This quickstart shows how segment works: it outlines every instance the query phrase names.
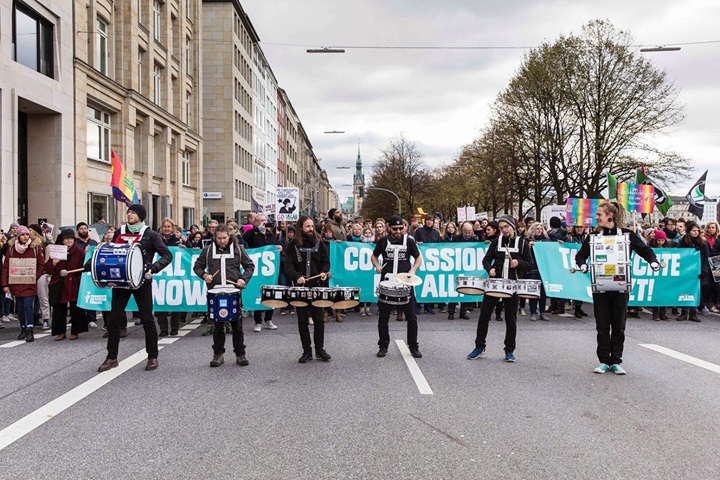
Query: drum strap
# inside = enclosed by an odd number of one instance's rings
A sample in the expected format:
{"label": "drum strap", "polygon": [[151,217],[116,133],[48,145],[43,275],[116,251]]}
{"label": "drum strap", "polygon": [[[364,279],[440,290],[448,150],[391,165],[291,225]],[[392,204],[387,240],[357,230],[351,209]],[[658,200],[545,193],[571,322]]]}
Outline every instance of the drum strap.
{"label": "drum strap", "polygon": [[129,244],[138,243],[143,236],[145,232],[149,227],[147,225],[143,226],[139,233],[136,234],[127,232],[126,225],[122,225],[120,229],[120,233],[119,238],[124,242]]}
{"label": "drum strap", "polygon": [[503,267],[502,278],[508,279],[509,275],[510,262],[512,259],[511,253],[519,253],[519,245],[520,237],[516,236],[514,240],[514,246],[510,247],[509,243],[506,247],[502,248],[502,241],[503,237],[501,233],[498,239],[498,248],[504,250],[505,254],[505,261]]}
{"label": "drum strap", "polygon": [[234,257],[234,244],[231,242],[229,245],[230,248],[229,253],[224,254],[217,252],[217,246],[215,242],[213,242],[212,247],[212,252],[213,259],[220,259],[220,277],[221,275],[220,284],[225,286],[226,280],[226,259]]}
{"label": "drum strap", "polygon": [[314,247],[310,248],[296,248],[296,253],[299,264],[304,262],[301,256],[301,253],[305,255],[305,262],[306,272],[305,277],[308,278],[312,276],[311,267],[312,253],[319,251],[319,247],[320,241],[317,241]]}
{"label": "drum strap", "polygon": [[388,252],[388,257],[390,251],[393,251],[393,275],[396,276],[398,272],[399,252],[403,251],[407,251],[407,233],[403,237],[403,242],[401,245],[391,244],[389,240],[388,241],[386,249],[386,252]]}

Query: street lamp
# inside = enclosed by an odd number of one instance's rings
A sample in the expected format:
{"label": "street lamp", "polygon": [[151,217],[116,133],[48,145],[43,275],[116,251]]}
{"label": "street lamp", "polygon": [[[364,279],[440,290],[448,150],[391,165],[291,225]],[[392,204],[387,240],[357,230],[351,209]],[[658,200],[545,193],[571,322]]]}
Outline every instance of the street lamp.
{"label": "street lamp", "polygon": [[394,192],[390,190],[382,188],[376,187],[365,187],[366,190],[378,190],[382,191],[387,192],[395,196],[398,202],[398,213],[401,217],[402,216],[401,209],[401,202],[399,196]]}
{"label": "street lamp", "polygon": [[345,49],[338,49],[330,47],[322,47],[324,48],[314,49],[307,49],[306,52],[309,53],[345,53]]}
{"label": "street lamp", "polygon": [[656,46],[658,47],[642,48],[641,47],[640,52],[660,52],[673,51],[677,51],[681,50],[681,47],[672,47]]}
{"label": "street lamp", "polygon": [[324,134],[343,134],[346,132],[342,131],[333,130],[331,131],[324,131]]}

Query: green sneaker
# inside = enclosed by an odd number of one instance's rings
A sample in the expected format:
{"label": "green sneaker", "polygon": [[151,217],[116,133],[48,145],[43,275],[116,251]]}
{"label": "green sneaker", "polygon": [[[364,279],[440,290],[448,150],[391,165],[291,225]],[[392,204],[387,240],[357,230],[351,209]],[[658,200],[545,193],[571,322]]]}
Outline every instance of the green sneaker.
{"label": "green sneaker", "polygon": [[610,366],[604,363],[599,364],[594,370],[594,373],[601,374],[603,374],[611,370]]}
{"label": "green sneaker", "polygon": [[609,368],[617,375],[625,375],[626,373],[626,371],[622,368],[620,364],[614,364]]}
{"label": "green sneaker", "polygon": [[206,328],[205,332],[202,333],[202,336],[208,336],[213,334],[214,332],[214,324],[208,324]]}

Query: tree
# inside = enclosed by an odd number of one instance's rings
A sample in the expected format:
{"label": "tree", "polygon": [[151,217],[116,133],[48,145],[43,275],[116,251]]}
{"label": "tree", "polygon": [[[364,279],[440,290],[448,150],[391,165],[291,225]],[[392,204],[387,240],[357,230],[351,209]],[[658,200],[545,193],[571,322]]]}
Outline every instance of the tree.
{"label": "tree", "polygon": [[399,197],[402,207],[402,211],[405,216],[414,213],[416,208],[420,206],[430,197],[431,187],[431,177],[428,169],[422,160],[423,156],[415,144],[410,142],[401,135],[397,138],[390,140],[388,147],[383,151],[373,167],[370,181],[365,193],[362,211],[364,217],[375,218],[382,217],[386,219],[393,214],[397,213],[398,205],[397,201],[392,194],[379,190],[373,190],[373,187],[386,189],[392,191]]}

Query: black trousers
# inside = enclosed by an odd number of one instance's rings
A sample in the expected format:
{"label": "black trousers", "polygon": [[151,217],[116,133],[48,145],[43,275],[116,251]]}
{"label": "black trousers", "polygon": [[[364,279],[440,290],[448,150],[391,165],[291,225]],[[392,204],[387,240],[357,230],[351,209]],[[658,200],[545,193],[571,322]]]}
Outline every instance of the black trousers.
{"label": "black trousers", "polygon": [[[88,331],[88,321],[85,310],[77,306],[77,302],[69,302],[69,308],[71,316],[71,334],[77,335]],[[51,332],[53,336],[65,334],[67,329],[67,321],[68,303],[57,305],[53,307],[52,322],[52,328]]]}
{"label": "black trousers", "polygon": [[[232,327],[232,334],[233,350],[236,355],[245,355],[244,334],[242,327],[242,318],[239,319],[229,322]],[[222,322],[214,321],[213,346],[213,352],[217,355],[225,353],[225,341],[226,339],[225,326],[228,322]]]}
{"label": "black trousers", "polygon": [[296,307],[296,312],[298,320],[298,326],[302,347],[304,352],[312,352],[308,320],[311,315],[314,322],[313,337],[316,350],[324,349],[324,331],[323,308],[310,305],[305,307]]}
{"label": "black trousers", "polygon": [[109,359],[116,359],[118,354],[120,335],[120,330],[125,329],[127,324],[126,307],[131,295],[133,296],[137,304],[145,335],[146,350],[150,358],[158,358],[158,334],[152,310],[153,306],[152,287],[152,282],[145,282],[139,289],[135,290],[120,288],[113,289],[111,313],[109,317],[107,350]]}
{"label": "black trousers", "polygon": [[485,295],[482,302],[480,316],[478,323],[475,344],[476,348],[485,348],[490,319],[501,299],[504,306],[506,330],[505,341],[505,352],[514,352],[516,345],[517,323],[518,301],[518,295],[506,298],[501,298]]}
{"label": "black trousers", "polygon": [[[157,312],[157,318],[161,333],[170,331],[177,332],[179,328],[181,312]],[[170,328],[168,328],[168,316],[170,319]]]}
{"label": "black trousers", "polygon": [[259,310],[253,312],[253,316],[255,324],[260,324],[263,320],[263,315],[264,317],[264,321],[271,321],[273,316],[274,309],[269,309],[271,310],[267,310],[263,311]]}
{"label": "black trousers", "polygon": [[629,293],[623,292],[607,292],[603,293],[593,293],[593,308],[596,321],[597,337],[597,355],[600,362],[609,365],[622,363],[622,357],[625,335],[626,318]]}
{"label": "black trousers", "polygon": [[409,348],[418,348],[418,330],[416,310],[416,300],[413,292],[407,305],[392,305],[381,302],[378,302],[379,312],[378,328],[379,338],[378,345],[382,348],[388,348],[390,343],[389,328],[389,322],[391,311],[404,312],[407,323],[407,343]]}
{"label": "black trousers", "polygon": [[[467,310],[470,305],[469,303],[460,303],[460,314],[461,316],[466,314]],[[448,304],[448,308],[447,310],[449,314],[455,314],[457,304],[455,303],[450,303]]]}

